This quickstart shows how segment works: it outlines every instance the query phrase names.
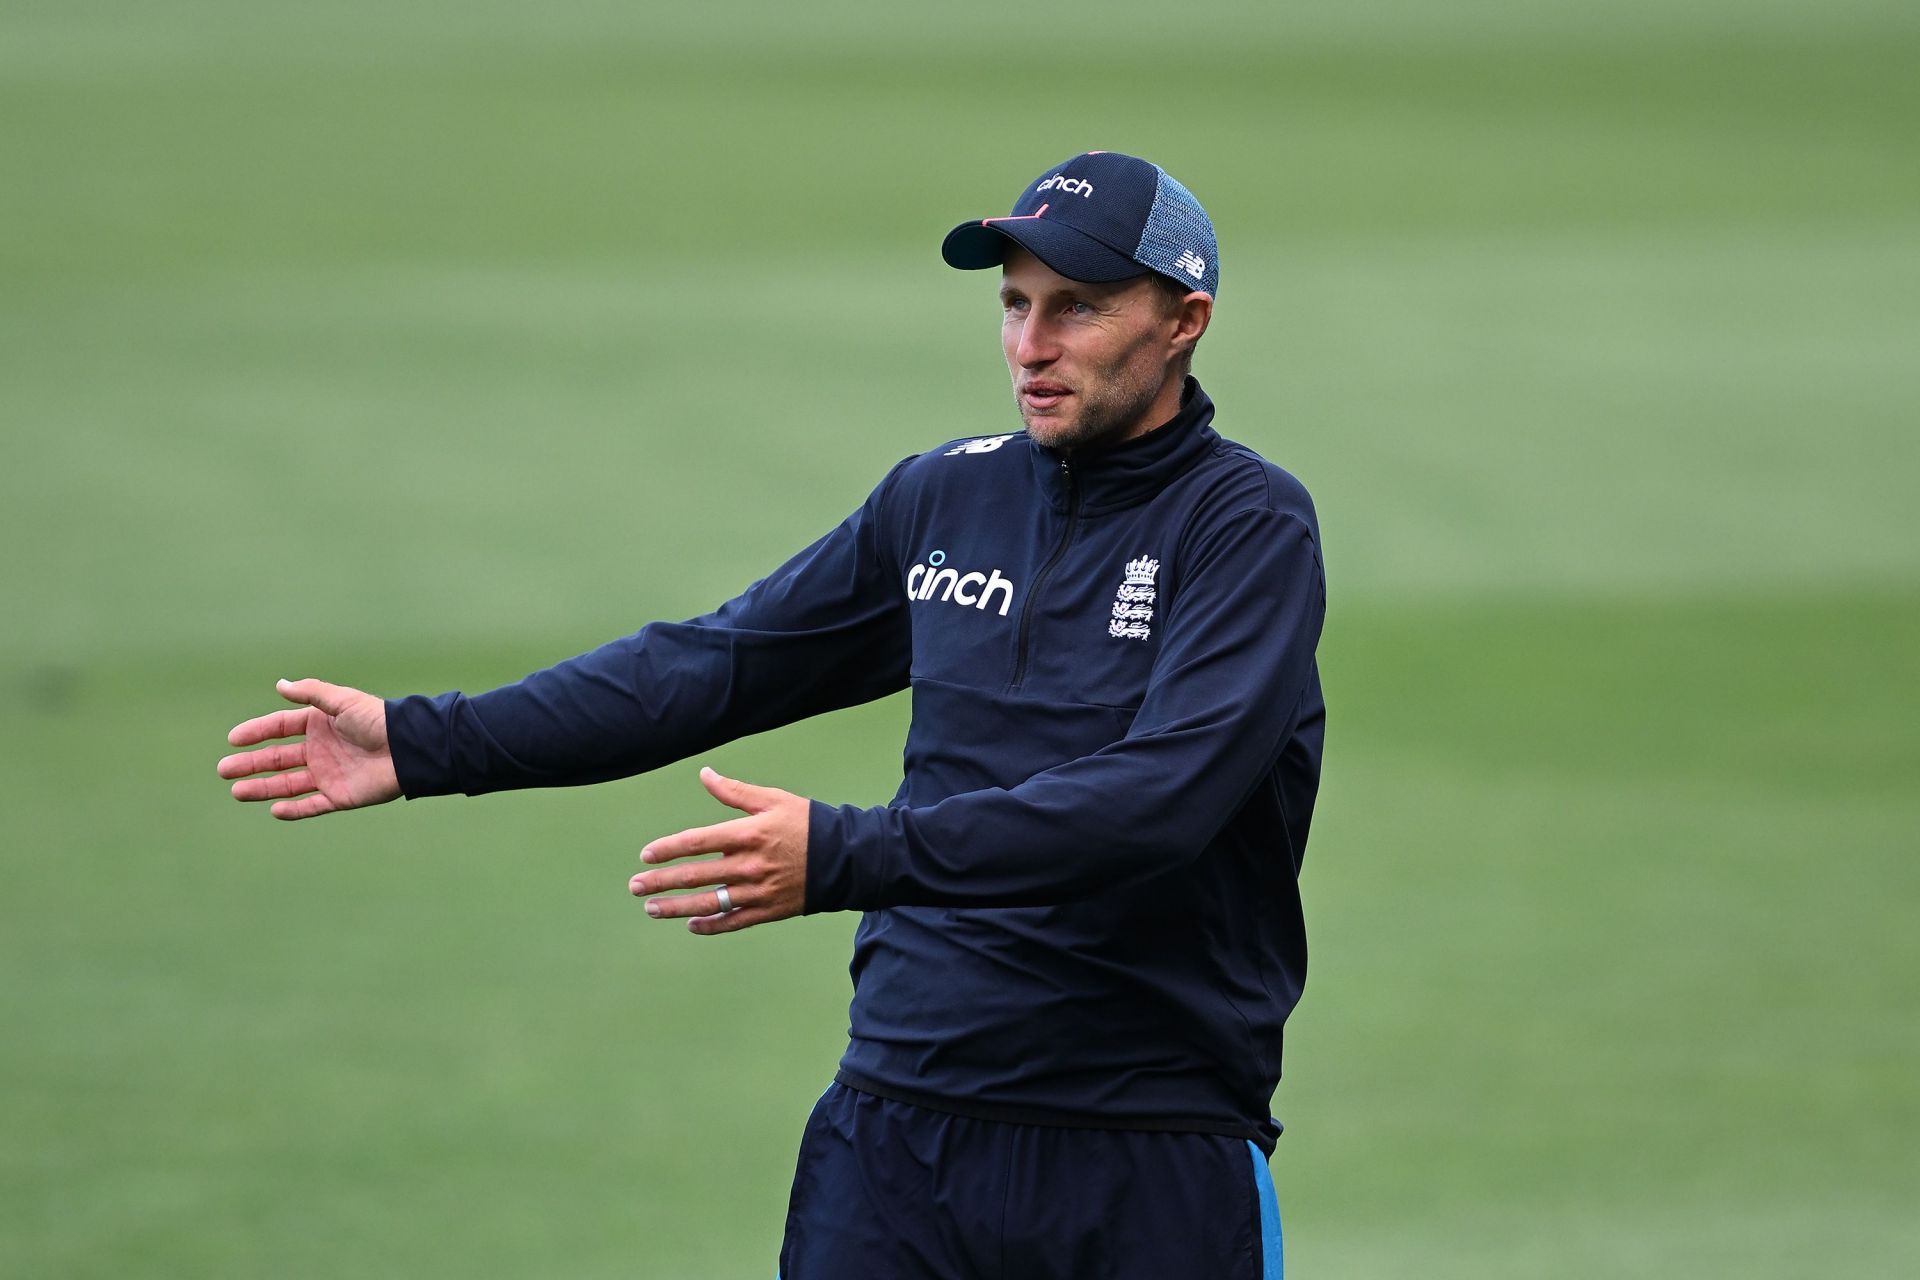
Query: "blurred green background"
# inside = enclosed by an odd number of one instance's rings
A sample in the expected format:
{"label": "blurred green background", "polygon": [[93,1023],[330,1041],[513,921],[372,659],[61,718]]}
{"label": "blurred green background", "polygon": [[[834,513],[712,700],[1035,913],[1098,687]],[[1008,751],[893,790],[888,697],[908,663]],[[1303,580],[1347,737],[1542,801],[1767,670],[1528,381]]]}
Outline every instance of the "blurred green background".
{"label": "blurred green background", "polygon": [[[1920,730],[1920,155],[1920,10],[1910,3],[1471,3],[810,5],[61,3],[15,0],[0,11],[0,608],[4,886],[0,902],[0,1273],[9,1276],[767,1276],[801,1123],[843,1044],[850,917],[821,917],[715,940],[646,921],[623,888],[645,839],[715,815],[690,763],[598,790],[427,802],[289,827],[231,803],[212,770],[229,724],[272,707],[275,677],[315,675],[388,693],[487,688],[648,621],[707,609],[839,519],[901,454],[1012,425],[990,280],[943,269],[934,246],[954,221],[1001,210],[1034,172],[1086,147],[1145,153],[1197,190],[1219,225],[1225,285],[1198,367],[1226,430],[1301,475],[1319,499],[1333,608],[1321,653],[1331,717],[1326,779],[1305,881],[1315,961],[1274,1109],[1289,1126],[1273,1163],[1299,1277],[1887,1276],[1920,1274]],[[722,769],[838,802],[881,803],[898,780],[898,699],[715,752]]]}

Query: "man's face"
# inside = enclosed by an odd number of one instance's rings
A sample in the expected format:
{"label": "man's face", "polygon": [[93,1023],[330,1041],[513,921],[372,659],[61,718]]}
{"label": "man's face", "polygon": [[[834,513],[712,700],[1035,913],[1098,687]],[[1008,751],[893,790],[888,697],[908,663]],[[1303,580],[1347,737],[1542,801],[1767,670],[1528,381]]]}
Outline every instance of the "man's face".
{"label": "man's face", "polygon": [[1046,446],[1066,451],[1097,443],[1115,443],[1152,429],[1178,412],[1179,387],[1169,387],[1176,319],[1151,276],[1104,284],[1078,282],[1057,274],[1027,251],[1012,246],[1002,272],[1003,344],[1018,409],[1032,438]]}

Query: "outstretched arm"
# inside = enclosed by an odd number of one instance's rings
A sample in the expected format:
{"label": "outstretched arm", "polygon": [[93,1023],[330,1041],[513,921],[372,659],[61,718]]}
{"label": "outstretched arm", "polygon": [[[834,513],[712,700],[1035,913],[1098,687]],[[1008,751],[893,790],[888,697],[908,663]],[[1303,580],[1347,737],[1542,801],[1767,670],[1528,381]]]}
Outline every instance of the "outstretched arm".
{"label": "outstretched arm", "polygon": [[228,735],[234,746],[250,746],[277,738],[301,739],[227,757],[218,766],[239,800],[272,800],[275,818],[296,819],[408,797],[593,783],[643,772],[738,737],[885,695],[905,685],[912,637],[881,527],[882,501],[904,461],[843,524],[712,613],[680,623],[659,623],[490,693],[382,700],[358,690],[311,680],[279,683],[281,695],[305,706],[249,720]]}
{"label": "outstretched arm", "polygon": [[236,780],[230,791],[240,801],[273,801],[269,812],[277,819],[296,820],[383,803],[399,797],[400,789],[388,744],[384,701],[357,689],[307,679],[277,682],[277,692],[300,708],[277,711],[240,723],[227,735],[230,745],[245,747],[282,738],[297,739],[227,756],[217,764],[220,777]]}

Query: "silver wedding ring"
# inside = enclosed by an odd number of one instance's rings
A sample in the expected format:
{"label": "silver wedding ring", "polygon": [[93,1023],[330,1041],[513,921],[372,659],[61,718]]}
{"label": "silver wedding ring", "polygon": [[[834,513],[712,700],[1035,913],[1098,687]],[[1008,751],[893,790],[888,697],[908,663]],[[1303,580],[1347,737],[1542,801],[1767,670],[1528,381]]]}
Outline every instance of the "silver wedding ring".
{"label": "silver wedding ring", "polygon": [[723,885],[718,887],[716,894],[720,910],[723,914],[735,910],[730,894],[728,886]]}

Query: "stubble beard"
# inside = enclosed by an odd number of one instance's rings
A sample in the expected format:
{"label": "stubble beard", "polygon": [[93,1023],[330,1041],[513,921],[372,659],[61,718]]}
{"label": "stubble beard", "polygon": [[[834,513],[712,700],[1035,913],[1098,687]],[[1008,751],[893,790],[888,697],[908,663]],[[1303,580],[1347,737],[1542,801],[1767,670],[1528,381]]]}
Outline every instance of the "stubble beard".
{"label": "stubble beard", "polygon": [[1142,423],[1164,385],[1164,379],[1149,386],[1145,378],[1127,379],[1123,366],[1110,377],[1098,379],[1100,390],[1091,394],[1083,390],[1075,392],[1076,411],[1069,417],[1031,412],[1015,390],[1016,406],[1031,438],[1043,446],[1066,454],[1117,443]]}

